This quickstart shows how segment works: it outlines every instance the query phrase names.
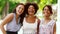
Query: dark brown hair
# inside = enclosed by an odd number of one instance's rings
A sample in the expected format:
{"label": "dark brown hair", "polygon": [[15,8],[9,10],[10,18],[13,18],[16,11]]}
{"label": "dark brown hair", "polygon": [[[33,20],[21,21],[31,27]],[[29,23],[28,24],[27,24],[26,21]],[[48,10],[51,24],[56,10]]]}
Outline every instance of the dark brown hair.
{"label": "dark brown hair", "polygon": [[[19,22],[22,26],[24,24],[22,23],[25,16],[25,12],[24,12],[19,16],[20,20]],[[25,7],[26,6],[22,3],[18,3],[14,10],[13,9],[13,13],[17,14],[16,13],[16,7],[20,5],[23,5]],[[26,8],[24,8],[24,9],[25,9]]]}
{"label": "dark brown hair", "polygon": [[35,12],[34,14],[36,14],[38,9],[39,9],[37,4],[35,3],[26,3],[25,6],[25,10],[28,15],[28,9],[30,5],[34,6]]}
{"label": "dark brown hair", "polygon": [[43,7],[43,11],[45,7],[49,7],[48,8],[51,14],[53,14],[51,5],[46,5]]}

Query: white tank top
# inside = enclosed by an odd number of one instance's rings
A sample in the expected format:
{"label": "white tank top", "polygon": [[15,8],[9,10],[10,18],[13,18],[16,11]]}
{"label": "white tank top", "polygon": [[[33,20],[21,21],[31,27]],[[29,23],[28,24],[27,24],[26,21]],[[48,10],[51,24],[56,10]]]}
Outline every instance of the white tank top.
{"label": "white tank top", "polygon": [[23,34],[35,34],[37,30],[37,19],[36,19],[35,23],[31,24],[33,23],[28,23],[26,22],[26,18],[24,18],[23,25]]}
{"label": "white tank top", "polygon": [[39,29],[39,34],[53,34],[53,29],[55,22],[54,20],[50,20],[50,22],[46,24],[43,24],[44,20],[41,20],[40,26]]}

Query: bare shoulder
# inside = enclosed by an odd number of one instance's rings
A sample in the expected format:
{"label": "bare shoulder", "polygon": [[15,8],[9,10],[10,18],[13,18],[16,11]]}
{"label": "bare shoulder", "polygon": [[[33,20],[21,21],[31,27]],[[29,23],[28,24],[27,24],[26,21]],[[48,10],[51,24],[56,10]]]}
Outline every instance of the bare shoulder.
{"label": "bare shoulder", "polygon": [[13,18],[14,14],[13,13],[11,13],[9,14],[4,18]]}
{"label": "bare shoulder", "polygon": [[36,15],[37,20],[40,21],[40,20]]}
{"label": "bare shoulder", "polygon": [[7,15],[2,21],[2,25],[4,25],[8,23],[13,19],[14,15],[14,13],[11,13]]}
{"label": "bare shoulder", "polygon": [[36,16],[37,22],[40,23],[40,19]]}
{"label": "bare shoulder", "polygon": [[10,20],[14,17],[14,13],[11,13],[7,15],[4,19],[6,20]]}
{"label": "bare shoulder", "polygon": [[14,14],[15,13],[11,13],[6,16],[13,16]]}

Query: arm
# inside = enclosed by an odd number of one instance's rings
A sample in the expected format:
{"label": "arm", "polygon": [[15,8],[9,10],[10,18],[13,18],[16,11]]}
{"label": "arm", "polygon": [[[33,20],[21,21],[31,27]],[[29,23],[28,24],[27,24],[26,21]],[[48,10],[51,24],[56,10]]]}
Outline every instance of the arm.
{"label": "arm", "polygon": [[13,13],[12,13],[8,15],[4,18],[2,23],[1,24],[1,31],[4,33],[2,34],[6,34],[6,32],[4,28],[4,25],[10,22],[13,18]]}
{"label": "arm", "polygon": [[56,34],[56,23],[54,26],[53,33]]}
{"label": "arm", "polygon": [[39,30],[40,20],[41,19],[38,19],[37,23],[38,21],[37,28],[37,34],[39,34]]}

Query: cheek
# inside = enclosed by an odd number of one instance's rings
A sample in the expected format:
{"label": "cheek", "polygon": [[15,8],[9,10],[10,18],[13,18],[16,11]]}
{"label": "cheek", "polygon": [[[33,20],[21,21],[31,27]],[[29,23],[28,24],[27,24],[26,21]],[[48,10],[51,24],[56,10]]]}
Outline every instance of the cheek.
{"label": "cheek", "polygon": [[46,16],[48,15],[48,13],[44,12],[43,11],[43,15]]}
{"label": "cheek", "polygon": [[49,10],[48,12],[50,14],[51,14]]}
{"label": "cheek", "polygon": [[44,11],[43,10],[43,15],[46,16],[50,16],[52,14],[48,11],[49,12]]}
{"label": "cheek", "polygon": [[35,14],[35,9],[33,9],[33,10]]}
{"label": "cheek", "polygon": [[24,11],[25,10],[22,10],[22,14]]}
{"label": "cheek", "polygon": [[18,8],[16,8],[16,11],[18,11]]}
{"label": "cheek", "polygon": [[43,15],[44,14],[47,12],[43,11]]}

